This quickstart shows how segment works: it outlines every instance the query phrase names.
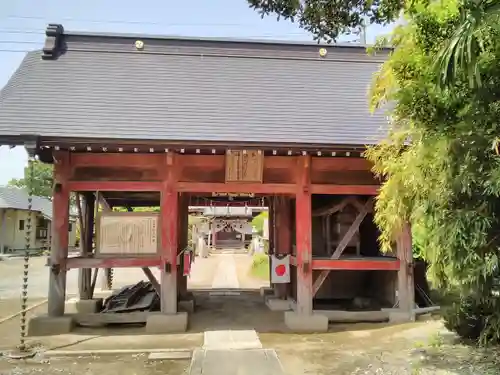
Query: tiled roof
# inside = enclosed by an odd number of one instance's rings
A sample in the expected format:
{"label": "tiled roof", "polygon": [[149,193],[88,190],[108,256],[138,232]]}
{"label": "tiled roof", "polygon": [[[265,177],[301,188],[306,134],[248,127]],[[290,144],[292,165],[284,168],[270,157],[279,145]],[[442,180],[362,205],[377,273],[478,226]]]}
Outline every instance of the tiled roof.
{"label": "tiled roof", "polygon": [[[0,209],[9,209],[28,210],[28,194],[24,189],[13,187],[4,187],[0,186]],[[32,210],[39,212],[48,219],[52,220],[52,202],[45,197],[33,196],[32,203]],[[76,214],[72,209],[72,217]]]}
{"label": "tiled roof", "polygon": [[[368,56],[363,46],[325,46],[328,55],[320,57],[318,44],[222,40],[72,33],[62,33],[59,37],[53,59],[42,59],[43,51],[29,53],[0,94],[0,142],[32,136],[51,139],[135,140],[161,142],[220,142],[231,143],[246,142],[293,145],[336,145],[359,146],[376,143],[387,135],[388,122],[383,110],[371,115],[368,109],[368,91],[373,76],[386,57],[386,51],[375,57]],[[139,38],[144,44],[143,49],[137,49],[134,44]]]}

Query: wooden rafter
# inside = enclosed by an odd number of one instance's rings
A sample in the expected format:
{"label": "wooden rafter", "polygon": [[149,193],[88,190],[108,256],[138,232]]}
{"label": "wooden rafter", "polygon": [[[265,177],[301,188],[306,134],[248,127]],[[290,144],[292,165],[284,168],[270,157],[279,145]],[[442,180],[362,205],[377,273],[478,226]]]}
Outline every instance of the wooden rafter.
{"label": "wooden rafter", "polygon": [[[373,205],[373,198],[369,198],[366,202],[362,207],[355,219],[332,255],[330,259],[335,260],[339,259],[345,249],[349,243],[356,231],[358,230],[361,223],[369,212]],[[329,275],[330,270],[323,270],[314,282],[313,287],[313,295],[315,295],[323,283]]]}

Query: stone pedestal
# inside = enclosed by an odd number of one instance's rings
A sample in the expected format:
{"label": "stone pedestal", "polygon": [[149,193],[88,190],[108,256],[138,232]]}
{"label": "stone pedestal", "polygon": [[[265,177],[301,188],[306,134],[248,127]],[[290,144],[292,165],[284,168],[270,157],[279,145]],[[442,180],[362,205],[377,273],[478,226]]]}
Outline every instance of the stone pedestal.
{"label": "stone pedestal", "polygon": [[149,334],[157,334],[174,333],[178,333],[187,331],[188,323],[188,312],[179,312],[175,314],[157,314],[151,315],[147,318],[146,325],[146,332]]}
{"label": "stone pedestal", "polygon": [[95,298],[97,299],[83,300],[78,300],[76,303],[76,309],[77,313],[82,314],[86,314],[97,313],[101,311],[103,306],[103,299],[101,298]]}
{"label": "stone pedestal", "polygon": [[260,293],[261,297],[264,297],[274,295],[274,291],[273,288],[269,287],[261,287],[260,289]]}
{"label": "stone pedestal", "polygon": [[178,305],[178,310],[181,311],[192,313],[195,311],[196,304],[194,296],[192,294],[186,296],[179,300]]}
{"label": "stone pedestal", "polygon": [[302,333],[313,333],[328,332],[328,317],[318,314],[314,313],[309,315],[304,314],[300,314],[294,311],[285,311],[285,323],[288,328],[293,332]]}
{"label": "stone pedestal", "polygon": [[389,312],[389,323],[395,323],[393,324],[402,323],[414,322],[415,320],[415,315],[413,312],[409,312],[397,310],[394,310]]}
{"label": "stone pedestal", "polygon": [[46,315],[35,317],[29,320],[28,325],[28,336],[47,336],[63,334],[70,333],[74,327],[75,323],[72,316],[67,315],[58,317],[50,317]]}
{"label": "stone pedestal", "polygon": [[265,298],[265,302],[268,308],[272,311],[288,311],[292,309],[290,301],[287,299],[281,299],[274,296],[269,296]]}

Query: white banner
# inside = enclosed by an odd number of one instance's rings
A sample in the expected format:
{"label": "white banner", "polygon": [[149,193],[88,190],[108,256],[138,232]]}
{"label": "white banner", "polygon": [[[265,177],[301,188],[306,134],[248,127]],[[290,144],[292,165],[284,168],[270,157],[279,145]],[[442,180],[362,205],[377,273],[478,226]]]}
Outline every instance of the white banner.
{"label": "white banner", "polygon": [[281,283],[290,283],[290,256],[288,255],[281,257],[276,257],[275,255],[271,255],[271,282],[276,284]]}

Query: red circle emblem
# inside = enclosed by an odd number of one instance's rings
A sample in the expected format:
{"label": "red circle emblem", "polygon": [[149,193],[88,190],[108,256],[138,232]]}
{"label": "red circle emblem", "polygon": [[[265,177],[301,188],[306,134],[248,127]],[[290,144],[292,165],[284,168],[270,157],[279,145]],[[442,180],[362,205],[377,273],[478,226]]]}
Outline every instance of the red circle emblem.
{"label": "red circle emblem", "polygon": [[286,266],[282,264],[279,265],[275,267],[275,272],[277,276],[282,277],[286,272]]}

